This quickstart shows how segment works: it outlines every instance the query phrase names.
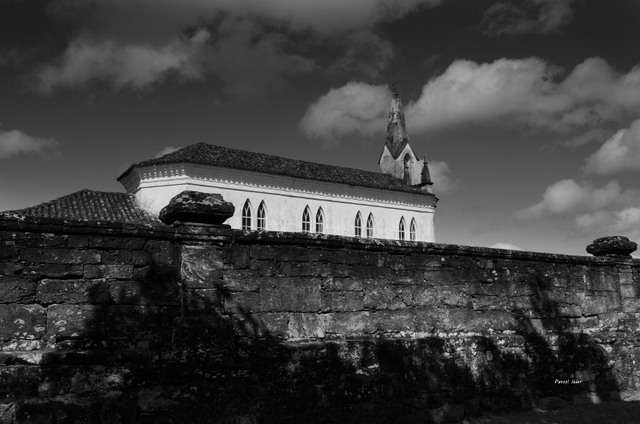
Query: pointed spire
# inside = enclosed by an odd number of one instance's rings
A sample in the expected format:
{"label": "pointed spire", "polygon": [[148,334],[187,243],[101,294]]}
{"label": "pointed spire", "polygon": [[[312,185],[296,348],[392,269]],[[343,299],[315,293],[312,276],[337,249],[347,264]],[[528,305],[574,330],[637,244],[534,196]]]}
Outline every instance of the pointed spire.
{"label": "pointed spire", "polygon": [[387,128],[387,139],[386,144],[394,158],[397,158],[408,141],[408,134],[406,128],[405,120],[402,103],[397,88],[397,80],[395,79],[395,75],[392,71],[392,86],[393,96],[391,102]]}

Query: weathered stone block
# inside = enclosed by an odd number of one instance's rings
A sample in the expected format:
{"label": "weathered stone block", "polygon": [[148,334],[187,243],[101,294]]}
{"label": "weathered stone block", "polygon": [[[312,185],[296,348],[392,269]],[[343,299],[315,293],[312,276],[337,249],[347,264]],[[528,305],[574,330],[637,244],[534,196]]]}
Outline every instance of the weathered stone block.
{"label": "weathered stone block", "polygon": [[616,291],[619,289],[619,285],[618,274],[613,272],[593,271],[587,275],[587,290],[592,291]]}
{"label": "weathered stone block", "polygon": [[0,276],[0,303],[34,303],[35,299],[35,291],[36,283],[26,278],[18,276]]}
{"label": "weathered stone block", "polygon": [[375,327],[373,319],[370,312],[365,311],[363,312],[338,312],[330,314],[328,319],[327,317],[326,333],[338,336],[345,336],[366,335],[375,331]]}
{"label": "weathered stone block", "polygon": [[[26,365],[15,365],[0,367],[0,394],[25,395],[37,395],[37,390],[42,374],[42,370],[38,367]],[[15,421],[11,420],[2,422],[11,423]]]}
{"label": "weathered stone block", "polygon": [[74,264],[95,264],[100,263],[101,259],[100,252],[95,250],[65,249],[26,248],[22,250],[21,258],[24,262],[39,263],[51,263]]}
{"label": "weathered stone block", "polygon": [[35,340],[41,338],[45,330],[45,309],[39,305],[0,305],[0,340],[25,339]]}
{"label": "weathered stone block", "polygon": [[24,268],[23,264],[12,262],[0,262],[0,275],[8,275],[17,274],[21,272]]}
{"label": "weathered stone block", "polygon": [[16,246],[12,245],[0,244],[0,260],[13,259],[14,259],[18,258],[20,254],[18,249]]}
{"label": "weathered stone block", "polygon": [[[245,324],[258,323],[260,334],[269,334],[277,337],[286,338],[288,333],[289,323],[289,314],[285,313],[259,313],[261,314],[245,315],[243,319],[251,321]],[[256,328],[252,326],[249,328]]]}
{"label": "weathered stone block", "polygon": [[498,331],[515,330],[519,327],[515,316],[509,312],[503,311],[477,311],[465,309],[456,309],[454,310],[448,310],[445,324],[449,331],[480,332],[485,332],[491,330]]}
{"label": "weathered stone block", "polygon": [[415,328],[417,332],[425,332],[430,333],[438,331],[439,329],[443,329],[443,323],[446,313],[438,309],[432,308],[418,308],[413,310],[415,322]]}
{"label": "weathered stone block", "polygon": [[323,278],[321,285],[322,289],[328,291],[362,291],[367,280],[357,278],[341,277],[337,277],[333,276],[331,277]]}
{"label": "weathered stone block", "polygon": [[170,346],[174,319],[180,314],[179,308],[140,305],[115,305],[104,308],[104,333],[109,339],[119,341],[131,347],[137,347],[158,348],[162,346],[166,347]]}
{"label": "weathered stone block", "polygon": [[400,309],[405,306],[402,300],[400,289],[394,286],[390,286],[385,281],[373,280],[369,280],[365,286],[364,291],[364,304],[366,309]]}
{"label": "weathered stone block", "polygon": [[233,264],[234,269],[238,270],[241,269],[245,269],[249,268],[251,259],[250,254],[250,250],[249,246],[243,245],[231,245],[225,252],[225,262],[228,263]]}
{"label": "weathered stone block", "polygon": [[329,319],[329,315],[306,313],[295,313],[289,315],[288,332],[288,337],[296,339],[321,339],[325,337],[326,331],[326,326]]}
{"label": "weathered stone block", "polygon": [[89,240],[88,236],[84,235],[69,235],[67,243],[67,246],[71,248],[76,248],[87,247],[89,244]]}
{"label": "weathered stone block", "polygon": [[322,291],[322,303],[324,311],[347,312],[350,311],[359,311],[364,309],[364,293],[362,292],[347,291],[343,292],[326,292]]}
{"label": "weathered stone block", "polygon": [[91,305],[52,305],[47,308],[47,324],[46,328],[48,337],[75,338],[95,337],[101,335],[103,328],[103,320],[102,307]]}
{"label": "weathered stone block", "polygon": [[101,278],[118,279],[131,279],[133,275],[134,266],[129,264],[125,265],[85,265],[83,277],[89,279]]}
{"label": "weathered stone block", "polygon": [[148,254],[148,262],[153,265],[178,265],[180,258],[179,249],[172,242],[163,240],[148,240],[143,248]]}
{"label": "weathered stone block", "polygon": [[102,264],[132,264],[136,266],[143,266],[148,264],[147,252],[140,250],[109,250],[102,252]]}
{"label": "weathered stone block", "polygon": [[216,248],[197,246],[183,246],[181,253],[182,258],[181,265],[181,282],[188,288],[215,288],[223,283],[222,279],[223,275],[222,268],[224,267],[220,251]]}
{"label": "weathered stone block", "polygon": [[582,304],[582,309],[585,316],[601,314],[608,312],[621,310],[621,301],[619,293],[611,292],[596,296],[586,296]]}
{"label": "weathered stone block", "polygon": [[178,306],[180,303],[180,288],[177,282],[157,280],[137,281],[131,281],[120,280],[116,281],[108,281],[109,292],[111,301],[117,304],[147,305],[168,306]]}
{"label": "weathered stone block", "polygon": [[320,311],[322,304],[320,284],[320,280],[315,279],[305,280],[297,280],[282,278],[263,278],[261,282],[260,293],[260,308],[262,312],[315,312]]}
{"label": "weathered stone block", "polygon": [[631,253],[637,249],[637,243],[630,241],[627,237],[619,236],[610,236],[597,239],[585,249],[587,252],[595,256],[621,257],[626,258],[630,258]]}
{"label": "weathered stone block", "polygon": [[88,280],[60,280],[44,279],[38,282],[36,296],[37,302],[41,304],[104,304],[112,302],[106,279]]}
{"label": "weathered stone block", "polygon": [[223,277],[223,286],[226,290],[235,291],[257,291],[260,286],[259,272],[255,270],[225,270]]}
{"label": "weathered stone block", "polygon": [[234,214],[235,208],[232,203],[224,201],[221,195],[216,193],[208,193],[186,190],[177,195],[170,200],[169,204],[160,211],[159,217],[162,222],[169,225],[179,222],[186,223],[199,223],[216,225],[220,225]]}
{"label": "weathered stone block", "polygon": [[25,265],[23,273],[48,278],[75,278],[82,277],[84,272],[84,268],[82,264],[45,263],[41,264]]}
{"label": "weathered stone block", "polygon": [[120,249],[142,249],[145,243],[145,240],[141,238],[121,237],[92,236],[91,236],[88,236],[88,246],[92,248],[109,249],[113,248]]}
{"label": "weathered stone block", "polygon": [[412,332],[416,331],[416,327],[415,316],[411,310],[398,310],[396,311],[377,311],[371,315],[375,327],[377,331],[386,332]]}
{"label": "weathered stone block", "polygon": [[226,312],[237,313],[255,313],[260,311],[260,294],[257,292],[237,292],[232,294],[227,298],[225,300],[224,309]]}

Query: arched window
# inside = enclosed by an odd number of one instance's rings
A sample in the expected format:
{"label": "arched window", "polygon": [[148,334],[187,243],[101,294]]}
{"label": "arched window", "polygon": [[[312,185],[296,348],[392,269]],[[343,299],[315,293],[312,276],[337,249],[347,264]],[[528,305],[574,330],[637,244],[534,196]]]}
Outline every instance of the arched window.
{"label": "arched window", "polygon": [[257,230],[260,231],[264,231],[266,228],[266,210],[264,201],[262,201],[259,206],[257,213]]}
{"label": "arched window", "polygon": [[410,225],[410,239],[411,241],[415,241],[416,239],[416,223],[414,218],[412,218]]}
{"label": "arched window", "polygon": [[324,233],[324,216],[322,208],[320,207],[317,212],[316,217],[316,233]]}
{"label": "arched window", "polygon": [[366,229],[366,234],[367,238],[369,238],[373,237],[374,233],[374,222],[372,213],[370,213],[367,220]]}
{"label": "arched window", "polygon": [[403,179],[405,183],[410,184],[411,182],[410,170],[411,158],[409,154],[410,153],[407,153],[404,158],[404,177]]}
{"label": "arched window", "polygon": [[302,221],[302,231],[305,232],[310,232],[310,211],[308,205],[303,212]]}
{"label": "arched window", "polygon": [[242,210],[242,229],[245,230],[251,230],[252,226],[252,222],[251,221],[252,217],[251,206],[249,200],[247,199]]}
{"label": "arched window", "polygon": [[404,217],[402,217],[399,224],[399,240],[405,240],[405,222]]}
{"label": "arched window", "polygon": [[355,218],[354,227],[355,233],[355,237],[361,237],[362,235],[362,219],[360,211],[359,210]]}

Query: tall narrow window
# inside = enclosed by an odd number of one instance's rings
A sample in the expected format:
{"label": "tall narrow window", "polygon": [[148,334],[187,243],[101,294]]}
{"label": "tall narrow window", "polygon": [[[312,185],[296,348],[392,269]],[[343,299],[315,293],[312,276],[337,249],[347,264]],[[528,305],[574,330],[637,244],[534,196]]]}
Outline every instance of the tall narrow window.
{"label": "tall narrow window", "polygon": [[410,239],[411,241],[415,241],[416,239],[416,223],[414,218],[412,218],[410,225]]}
{"label": "tall narrow window", "polygon": [[303,212],[302,221],[302,231],[305,232],[310,232],[310,213],[308,205]]}
{"label": "tall narrow window", "polygon": [[405,240],[405,222],[404,217],[402,217],[399,224],[399,240]]}
{"label": "tall narrow window", "polygon": [[252,227],[251,222],[251,206],[249,200],[247,199],[242,210],[242,229],[245,230],[251,230]]}
{"label": "tall narrow window", "polygon": [[361,237],[362,235],[362,219],[361,214],[358,210],[358,212],[355,218],[354,227],[355,233],[355,237]]}
{"label": "tall narrow window", "polygon": [[262,201],[259,206],[257,213],[257,230],[260,231],[264,231],[266,228],[266,213],[264,201]]}
{"label": "tall narrow window", "polygon": [[374,233],[374,222],[372,213],[370,213],[367,220],[366,229],[366,234],[367,238],[369,238],[373,237]]}
{"label": "tall narrow window", "polygon": [[320,207],[317,212],[316,217],[316,233],[324,233],[324,216],[322,208]]}

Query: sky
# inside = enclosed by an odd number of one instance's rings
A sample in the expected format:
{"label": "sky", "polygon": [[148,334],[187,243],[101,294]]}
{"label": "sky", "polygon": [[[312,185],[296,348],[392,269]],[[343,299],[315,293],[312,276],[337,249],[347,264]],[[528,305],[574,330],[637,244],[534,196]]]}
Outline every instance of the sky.
{"label": "sky", "polygon": [[393,70],[404,105],[411,146],[419,157],[427,156],[439,200],[436,215],[437,242],[584,255],[586,246],[598,236],[621,235],[640,241],[640,71],[640,3],[636,0],[403,0],[5,0],[0,3],[0,210],[24,208],[83,189],[125,191],[115,179],[130,165],[191,144],[203,142],[303,160],[375,171],[384,141]]}

